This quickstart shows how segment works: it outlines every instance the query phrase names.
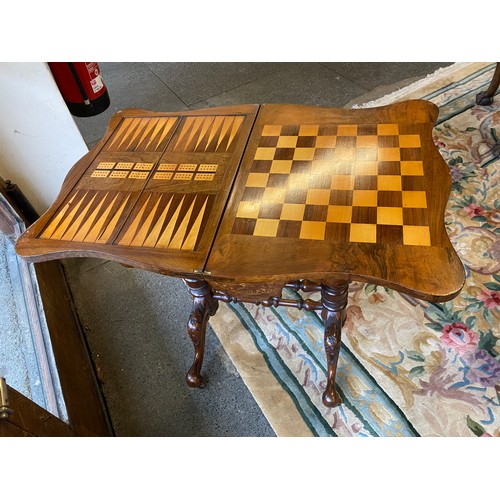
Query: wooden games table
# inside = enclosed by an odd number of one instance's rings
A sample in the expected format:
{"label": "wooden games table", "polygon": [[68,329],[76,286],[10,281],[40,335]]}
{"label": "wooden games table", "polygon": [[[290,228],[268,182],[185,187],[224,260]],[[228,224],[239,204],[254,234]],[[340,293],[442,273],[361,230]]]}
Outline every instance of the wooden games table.
{"label": "wooden games table", "polygon": [[[97,257],[183,279],[194,297],[187,328],[195,350],[194,362],[186,375],[189,386],[203,386],[201,374],[207,319],[217,311],[218,301],[247,301],[270,306],[288,306],[319,311],[325,326],[324,344],[328,368],[328,382],[322,401],[333,408],[342,402],[335,388],[335,375],[350,280],[382,285],[430,301],[447,301],[459,294],[464,282],[464,269],[448,238],[443,219],[451,183],[449,171],[432,140],[432,129],[439,111],[431,102],[414,100],[378,108],[349,110],[295,105],[248,105],[169,113],[127,109],[114,115],[102,140],[71,169],[53,206],[17,240],[16,251],[29,262],[71,257]],[[284,287],[320,292],[321,300],[288,300],[280,296]]]}

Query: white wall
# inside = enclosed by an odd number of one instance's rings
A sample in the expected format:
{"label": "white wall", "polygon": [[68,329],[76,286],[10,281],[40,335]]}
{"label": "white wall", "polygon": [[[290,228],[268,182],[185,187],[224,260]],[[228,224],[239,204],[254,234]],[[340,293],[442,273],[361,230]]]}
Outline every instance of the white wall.
{"label": "white wall", "polygon": [[75,162],[89,150],[64,102],[46,63],[12,63],[0,63],[0,176],[5,180],[9,179],[19,186],[40,215],[48,208],[55,199],[66,175]]}

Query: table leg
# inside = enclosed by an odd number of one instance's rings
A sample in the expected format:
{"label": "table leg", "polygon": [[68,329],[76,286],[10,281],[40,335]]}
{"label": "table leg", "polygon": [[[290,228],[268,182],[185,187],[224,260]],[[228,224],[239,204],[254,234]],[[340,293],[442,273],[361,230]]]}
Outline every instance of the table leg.
{"label": "table leg", "polygon": [[495,93],[500,85],[500,63],[497,63],[493,77],[487,90],[481,92],[476,95],[476,104],[481,105],[486,105],[484,106],[491,105],[493,102]]}
{"label": "table leg", "polygon": [[204,387],[204,382],[201,376],[201,370],[203,361],[205,345],[205,335],[208,318],[216,313],[218,306],[218,301],[212,297],[212,290],[207,282],[189,279],[184,280],[193,298],[193,307],[187,325],[187,331],[194,346],[195,352],[194,361],[186,376],[186,381],[189,386],[194,387]]}
{"label": "table leg", "polygon": [[321,300],[323,307],[321,314],[325,326],[324,339],[324,343],[328,369],[326,390],[323,394],[323,403],[328,407],[335,407],[341,404],[342,400],[335,388],[335,382],[338,359],[341,343],[341,329],[346,317],[346,307],[348,299],[348,281],[337,281],[327,284],[322,284],[321,291]]}

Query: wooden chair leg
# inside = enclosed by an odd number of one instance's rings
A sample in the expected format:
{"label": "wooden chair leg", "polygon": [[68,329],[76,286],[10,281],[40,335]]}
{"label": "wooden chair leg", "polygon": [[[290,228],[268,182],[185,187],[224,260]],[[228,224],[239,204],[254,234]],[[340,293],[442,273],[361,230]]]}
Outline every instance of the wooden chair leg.
{"label": "wooden chair leg", "polygon": [[477,94],[476,99],[476,104],[481,105],[491,105],[493,101],[495,93],[500,85],[500,63],[497,63],[495,71],[491,82],[487,90],[481,92]]}
{"label": "wooden chair leg", "polygon": [[186,376],[186,382],[191,387],[200,388],[205,386],[201,373],[205,347],[205,338],[206,328],[209,317],[215,314],[218,308],[218,301],[212,297],[212,291],[210,286],[204,281],[185,279],[185,282],[193,298],[193,307],[187,325],[187,331],[193,344],[195,350],[194,361]]}
{"label": "wooden chair leg", "polygon": [[346,313],[345,309],[348,301],[348,281],[338,281],[327,284],[322,284],[321,297],[323,307],[321,315],[325,326],[324,337],[325,354],[326,354],[328,372],[327,377],[327,386],[322,399],[326,407],[335,407],[341,404],[342,400],[335,388],[336,371],[341,343],[341,329],[346,317]]}

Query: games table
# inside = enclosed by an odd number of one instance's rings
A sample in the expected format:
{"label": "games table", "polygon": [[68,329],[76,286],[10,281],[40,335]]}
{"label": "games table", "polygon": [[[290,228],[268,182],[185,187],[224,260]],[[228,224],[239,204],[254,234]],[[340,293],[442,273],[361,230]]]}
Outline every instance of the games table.
{"label": "games table", "polygon": [[[110,259],[126,265],[184,279],[192,295],[193,305],[187,328],[195,350],[194,361],[185,378],[191,387],[204,386],[201,373],[207,320],[217,311],[218,301],[248,301],[268,306],[288,306],[320,312],[325,327],[324,342],[329,377],[322,401],[329,407],[342,403],[335,387],[335,375],[351,279],[385,286],[428,301],[447,301],[459,294],[464,282],[464,269],[449,240],[443,219],[451,184],[449,171],[433,142],[432,131],[439,109],[431,102],[414,100],[377,108],[348,110],[297,105],[247,105],[168,113],[128,109],[114,115],[102,140],[71,169],[53,206],[17,240],[16,250],[21,257],[33,262],[61,258],[86,256]],[[281,296],[284,287],[320,293],[321,300],[288,300]]]}

